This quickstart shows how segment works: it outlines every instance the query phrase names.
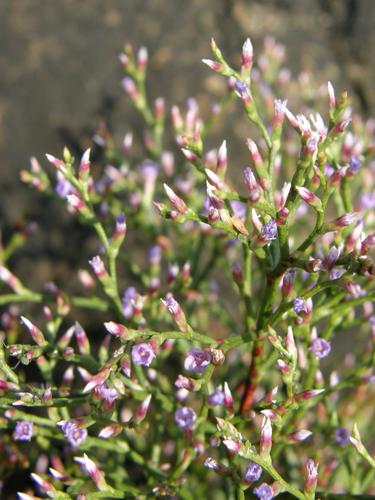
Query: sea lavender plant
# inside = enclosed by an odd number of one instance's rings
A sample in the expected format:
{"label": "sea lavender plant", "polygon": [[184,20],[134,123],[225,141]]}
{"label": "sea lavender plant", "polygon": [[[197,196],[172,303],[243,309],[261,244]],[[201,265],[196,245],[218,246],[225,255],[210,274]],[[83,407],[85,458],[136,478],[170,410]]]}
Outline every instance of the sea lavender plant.
{"label": "sea lavender plant", "polygon": [[[128,44],[119,58],[125,72],[122,87],[144,120],[143,142],[137,134],[126,130],[122,142],[101,122],[93,137],[93,153],[86,149],[77,162],[66,147],[61,158],[48,154],[45,168],[34,158],[20,177],[31,187],[62,202],[70,214],[97,236],[97,247],[87,258],[87,269],[76,269],[82,293],[74,294],[51,283],[36,291],[20,278],[11,257],[33,234],[32,224],[19,230],[0,247],[1,315],[0,379],[1,477],[5,482],[11,468],[31,470],[35,488],[19,485],[19,498],[96,498],[245,498],[246,490],[263,500],[282,494],[306,500],[344,492],[350,494],[375,493],[375,461],[373,447],[375,332],[375,267],[371,254],[375,245],[375,161],[374,122],[353,115],[347,92],[337,93],[332,84],[322,85],[304,73],[294,82],[284,64],[285,50],[269,37],[257,56],[248,38],[243,45],[239,69],[230,64],[212,39],[212,59],[202,60],[225,83],[221,99],[206,116],[195,99],[188,99],[185,111],[172,105],[170,130],[166,102],[161,97],[150,103],[146,88],[148,51],[142,46],[136,54]],[[228,140],[212,135],[219,147],[207,151],[209,128],[235,106],[243,115],[243,152],[249,156],[243,164]],[[91,332],[90,311],[102,322]],[[25,367],[31,364],[40,372],[38,377]],[[167,144],[171,129],[177,145]],[[144,146],[135,149],[131,146],[136,140]]]}

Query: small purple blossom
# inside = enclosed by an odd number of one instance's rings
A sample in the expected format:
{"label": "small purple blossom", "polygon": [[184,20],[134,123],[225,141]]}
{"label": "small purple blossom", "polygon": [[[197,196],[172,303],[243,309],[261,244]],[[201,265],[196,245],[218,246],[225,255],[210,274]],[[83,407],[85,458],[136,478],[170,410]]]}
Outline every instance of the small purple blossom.
{"label": "small purple blossom", "polygon": [[330,344],[327,340],[318,337],[313,340],[312,345],[310,349],[310,351],[314,353],[316,357],[320,359],[325,357],[329,355],[331,348]]}
{"label": "small purple blossom", "polygon": [[32,437],[33,433],[33,423],[28,421],[18,421],[16,425],[14,435],[14,439],[18,441],[30,441]]}
{"label": "small purple blossom", "polygon": [[277,225],[275,221],[276,220],[271,219],[268,223],[264,224],[261,230],[261,238],[266,241],[270,241],[275,239],[277,234]]}
{"label": "small purple blossom", "polygon": [[178,425],[183,429],[187,429],[187,428],[191,427],[197,418],[197,416],[195,412],[192,408],[188,407],[183,407],[178,409],[175,413],[175,420]]}
{"label": "small purple blossom", "polygon": [[148,256],[149,261],[150,265],[155,266],[159,265],[161,260],[162,252],[162,250],[160,246],[156,245],[149,249]]}
{"label": "small purple blossom", "polygon": [[213,393],[211,393],[208,397],[208,402],[210,405],[217,406],[221,406],[224,404],[225,396],[222,386],[220,385],[215,389]]}
{"label": "small purple blossom", "polygon": [[261,485],[253,490],[253,493],[261,500],[270,500],[273,498],[274,494],[272,488],[266,483],[262,483]]}
{"label": "small purple blossom", "polygon": [[248,465],[245,471],[244,476],[244,481],[248,483],[254,482],[259,480],[259,479],[262,474],[262,470],[261,466],[256,463],[251,461]]}
{"label": "small purple blossom", "polygon": [[159,165],[156,163],[150,160],[145,160],[140,166],[141,175],[142,175],[145,181],[145,182],[154,183],[158,174],[159,169]]}
{"label": "small purple blossom", "polygon": [[74,420],[66,420],[62,426],[62,430],[70,444],[74,447],[76,447],[83,443],[86,439],[88,435],[87,429],[79,427]]}
{"label": "small purple blossom", "polygon": [[134,313],[134,302],[137,296],[137,290],[133,287],[128,287],[124,292],[122,299],[122,310],[125,318],[127,319],[131,319]]}
{"label": "small purple blossom", "polygon": [[350,433],[346,428],[340,427],[338,428],[337,428],[334,434],[334,439],[337,444],[342,447],[347,446],[350,442]]}
{"label": "small purple blossom", "polygon": [[187,357],[185,358],[184,367],[187,370],[194,371],[199,374],[203,373],[207,366],[211,363],[212,357],[210,353],[206,351],[204,351],[197,349],[191,349],[188,353]]}
{"label": "small purple blossom", "polygon": [[141,343],[133,346],[131,353],[132,359],[133,362],[138,365],[149,366],[155,357],[155,353],[153,349],[150,344],[146,343]]}
{"label": "small purple blossom", "polygon": [[306,304],[304,299],[300,297],[296,297],[293,302],[293,310],[298,314],[299,314],[305,311],[305,306]]}
{"label": "small purple blossom", "polygon": [[234,87],[236,93],[240,98],[244,100],[248,100],[251,99],[249,88],[246,82],[244,82],[240,80],[236,80]]}
{"label": "small purple blossom", "polygon": [[358,156],[352,156],[349,163],[349,169],[350,174],[354,174],[359,170],[361,163],[361,162]]}

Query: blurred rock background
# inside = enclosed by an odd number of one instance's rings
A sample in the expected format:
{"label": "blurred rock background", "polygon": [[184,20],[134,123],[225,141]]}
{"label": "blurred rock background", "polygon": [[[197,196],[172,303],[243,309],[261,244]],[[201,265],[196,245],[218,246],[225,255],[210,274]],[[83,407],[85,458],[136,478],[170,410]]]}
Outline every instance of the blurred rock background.
{"label": "blurred rock background", "polygon": [[[141,124],[121,88],[122,69],[117,57],[125,41],[136,47],[146,44],[150,53],[149,89],[152,97],[164,95],[169,103],[183,103],[188,96],[195,95],[199,98],[212,90],[212,73],[199,60],[210,55],[209,41],[212,34],[230,61],[239,61],[240,49],[245,38],[250,35],[256,50],[266,35],[271,35],[286,46],[288,56],[287,63],[295,75],[302,69],[311,69],[323,80],[331,79],[337,89],[349,88],[356,109],[368,116],[375,111],[375,30],[375,0],[0,0],[0,225],[4,234],[27,214],[39,220],[41,226],[40,235],[29,248],[24,271],[26,276],[32,263],[40,282],[66,273],[67,267],[79,253],[82,232],[60,232],[61,224],[70,227],[71,221],[67,216],[54,225],[51,215],[60,212],[55,205],[34,193],[19,182],[19,170],[28,167],[29,157],[33,154],[44,162],[45,151],[59,156],[64,144],[77,149],[87,142],[98,119],[103,118],[120,134]],[[42,255],[53,256],[52,264]]]}

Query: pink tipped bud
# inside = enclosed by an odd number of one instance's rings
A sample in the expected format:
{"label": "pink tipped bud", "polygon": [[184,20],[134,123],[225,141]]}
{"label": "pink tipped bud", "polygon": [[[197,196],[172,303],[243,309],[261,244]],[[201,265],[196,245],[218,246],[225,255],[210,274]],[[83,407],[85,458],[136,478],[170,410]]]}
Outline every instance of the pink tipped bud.
{"label": "pink tipped bud", "polygon": [[150,393],[145,399],[137,408],[134,417],[134,422],[138,424],[143,421],[147,414],[151,400],[152,396]]}
{"label": "pink tipped bud", "polygon": [[224,407],[230,410],[233,410],[233,399],[232,394],[226,381],[224,384]]}
{"label": "pink tipped bud", "polygon": [[184,154],[188,161],[193,162],[195,162],[198,158],[198,157],[194,152],[190,150],[185,148],[181,148],[182,153]]}
{"label": "pink tipped bud", "polygon": [[226,186],[224,181],[214,172],[211,170],[206,168],[205,171],[207,177],[210,183],[216,188],[220,190],[226,190]]}
{"label": "pink tipped bud", "polygon": [[82,466],[82,470],[89,475],[89,476],[95,483],[99,490],[103,490],[107,488],[107,484],[106,483],[104,477],[102,473],[95,462],[89,458],[85,453],[82,457],[74,457],[74,460]]}
{"label": "pink tipped bud", "polygon": [[290,373],[291,370],[287,363],[285,363],[282,359],[278,359],[277,362],[278,367],[280,371],[284,374],[286,374]]}
{"label": "pink tipped bud", "polygon": [[45,492],[45,493],[50,492],[50,493],[56,491],[52,484],[43,479],[43,478],[35,473],[31,473],[31,477],[33,481],[37,484],[39,488]]}
{"label": "pink tipped bud", "polygon": [[118,57],[119,57],[119,61],[126,67],[129,63],[129,59],[128,55],[127,55],[124,53],[120,53]]}
{"label": "pink tipped bud", "polygon": [[247,146],[251,154],[252,158],[253,161],[256,166],[260,166],[263,165],[263,160],[259,152],[256,144],[252,139],[248,138],[246,141]]}
{"label": "pink tipped bud", "polygon": [[221,145],[218,151],[217,160],[217,165],[216,170],[218,174],[223,176],[226,170],[227,166],[227,148],[226,141],[224,140]]}
{"label": "pink tipped bud", "polygon": [[183,200],[178,196],[176,194],[167,184],[163,184],[164,189],[171,203],[178,212],[182,214],[186,213],[188,210],[188,208]]}
{"label": "pink tipped bud", "polygon": [[251,68],[253,61],[253,47],[250,38],[247,38],[244,43],[242,47],[242,67],[247,70]]}
{"label": "pink tipped bud", "polygon": [[67,202],[69,207],[71,207],[74,211],[79,212],[84,211],[82,210],[86,209],[86,205],[80,197],[75,194],[68,194],[66,197]]}
{"label": "pink tipped bud", "polygon": [[181,307],[171,294],[167,294],[166,300],[162,300],[162,302],[165,306],[172,317],[181,331],[186,332],[189,328],[185,315],[181,308]]}
{"label": "pink tipped bud", "polygon": [[291,270],[293,269],[287,271],[284,275],[282,279],[282,284],[281,288],[282,292],[284,298],[288,298],[292,290],[293,284],[295,277],[295,270]]}
{"label": "pink tipped bud", "polygon": [[122,81],[122,86],[123,88],[132,100],[136,99],[138,96],[138,90],[135,83],[133,79],[129,77],[125,77]]}
{"label": "pink tipped bud", "polygon": [[98,437],[102,438],[103,439],[108,439],[114,437],[115,437],[121,433],[122,429],[121,425],[115,423],[109,425],[105,427],[99,432]]}
{"label": "pink tipped bud", "polygon": [[183,121],[180,110],[178,106],[174,105],[171,109],[171,115],[173,126],[176,131],[182,130],[183,128]]}
{"label": "pink tipped bud", "polygon": [[63,161],[57,158],[52,155],[48,154],[44,155],[46,156],[47,160],[57,168],[59,169],[65,165]]}
{"label": "pink tipped bud", "polygon": [[274,111],[273,126],[275,127],[279,126],[283,123],[285,115],[287,102],[286,100],[283,101],[279,99],[275,99],[274,104]]}
{"label": "pink tipped bud", "polygon": [[360,215],[359,214],[354,212],[350,212],[334,220],[330,225],[331,225],[335,228],[342,228],[352,224],[358,221],[360,217]]}
{"label": "pink tipped bud", "polygon": [[126,155],[128,154],[132,146],[133,142],[133,133],[131,132],[127,132],[124,137],[122,143],[122,152]]}
{"label": "pink tipped bud", "polygon": [[362,242],[361,244],[360,253],[362,255],[366,255],[370,249],[374,246],[375,246],[375,233],[373,233],[365,238]]}
{"label": "pink tipped bud", "polygon": [[285,112],[286,116],[292,127],[298,130],[299,130],[299,124],[297,119],[295,115],[287,108],[286,107]]}
{"label": "pink tipped bud", "polygon": [[91,379],[88,384],[84,387],[83,392],[85,393],[89,392],[96,387],[103,384],[106,380],[110,374],[111,370],[109,367],[104,367],[94,376]]}
{"label": "pink tipped bud", "polygon": [[334,129],[336,133],[343,133],[348,126],[351,122],[351,118],[350,118],[339,121],[338,123],[337,123]]}
{"label": "pink tipped bud", "polygon": [[0,266],[0,280],[2,281],[10,287],[13,291],[18,292],[22,292],[23,288],[22,284],[21,283],[16,276],[12,273],[6,268],[2,266]]}
{"label": "pink tipped bud", "polygon": [[137,60],[138,67],[143,69],[146,66],[148,62],[148,51],[146,47],[142,46],[138,49]]}
{"label": "pink tipped bud", "polygon": [[335,92],[333,86],[330,81],[328,81],[327,86],[328,96],[329,106],[332,110],[333,109],[336,107],[336,103]]}
{"label": "pink tipped bud", "polygon": [[226,438],[228,439],[224,439],[223,442],[224,445],[230,453],[234,454],[238,454],[238,453],[242,447],[242,442],[231,438]]}
{"label": "pink tipped bud", "polygon": [[308,430],[302,429],[301,429],[287,436],[288,441],[295,442],[300,442],[305,440],[309,438],[312,434],[312,432]]}
{"label": "pink tipped bud", "polygon": [[309,495],[309,498],[314,497],[315,492],[317,484],[318,472],[318,464],[315,464],[313,460],[308,460],[306,465],[306,469],[307,473],[304,488],[305,493]]}
{"label": "pink tipped bud", "polygon": [[292,357],[296,357],[297,355],[297,351],[294,338],[293,331],[292,327],[290,325],[288,328],[285,344],[286,348],[288,352]]}
{"label": "pink tipped bud", "polygon": [[216,72],[220,72],[222,68],[222,64],[216,61],[210,60],[212,59],[202,59],[202,62],[208,66],[211,69]]}
{"label": "pink tipped bud", "polygon": [[95,274],[99,279],[102,278],[108,274],[104,266],[104,264],[100,256],[96,256],[89,260],[89,264],[90,264]]}
{"label": "pink tipped bud", "polygon": [[165,114],[165,99],[161,97],[159,97],[155,99],[154,104],[154,115],[157,120],[161,120],[164,118]]}
{"label": "pink tipped bud", "polygon": [[121,324],[111,321],[109,322],[105,322],[104,325],[107,331],[111,334],[118,337],[125,337],[126,335],[127,330],[125,326]]}
{"label": "pink tipped bud", "polygon": [[81,325],[77,322],[76,321],[74,331],[78,346],[79,350],[80,350],[81,354],[89,354],[90,352],[90,344],[87,336],[84,330]]}
{"label": "pink tipped bud", "polygon": [[83,177],[87,178],[90,168],[90,149],[87,149],[83,154],[81,160],[79,168],[79,175],[82,179]]}
{"label": "pink tipped bud", "polygon": [[41,345],[45,344],[47,342],[46,341],[42,332],[37,326],[33,324],[30,320],[23,316],[20,316],[20,320],[22,324],[26,327],[30,334],[36,344]]}
{"label": "pink tipped bud", "polygon": [[304,201],[311,206],[318,210],[322,210],[322,204],[320,199],[313,193],[304,187],[302,187],[296,186],[295,188],[302,199]]}
{"label": "pink tipped bud", "polygon": [[308,390],[298,394],[294,397],[298,400],[298,399],[309,400],[321,394],[326,390],[324,389],[311,389],[313,390]]}
{"label": "pink tipped bud", "polygon": [[264,417],[262,424],[261,430],[260,445],[260,454],[263,456],[268,456],[270,453],[272,446],[272,426],[270,418]]}

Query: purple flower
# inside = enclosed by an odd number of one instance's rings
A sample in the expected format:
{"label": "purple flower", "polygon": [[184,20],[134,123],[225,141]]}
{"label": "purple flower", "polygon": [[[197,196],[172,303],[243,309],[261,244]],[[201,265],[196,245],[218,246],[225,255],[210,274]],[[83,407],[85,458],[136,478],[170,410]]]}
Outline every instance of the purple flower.
{"label": "purple flower", "polygon": [[241,219],[244,219],[246,215],[247,208],[245,204],[241,202],[236,200],[232,200],[230,203],[232,209],[235,216]]}
{"label": "purple flower", "polygon": [[256,463],[251,461],[248,465],[245,471],[244,476],[244,481],[248,483],[258,481],[262,473],[262,469],[261,466]]}
{"label": "purple flower", "polygon": [[329,355],[331,348],[330,344],[327,340],[318,337],[313,340],[312,345],[310,349],[310,351],[314,353],[317,358],[323,358]]}
{"label": "purple flower", "polygon": [[157,245],[151,247],[148,253],[148,257],[150,265],[155,266],[160,264],[162,252],[161,247]]}
{"label": "purple flower", "polygon": [[150,366],[155,356],[155,353],[151,345],[147,343],[141,343],[133,346],[131,353],[133,363],[138,364],[136,365]]}
{"label": "purple flower", "polygon": [[264,225],[263,226],[261,230],[261,238],[266,241],[270,241],[276,238],[277,232],[277,225],[275,221],[276,220],[271,219],[269,222]]}
{"label": "purple flower", "polygon": [[262,483],[261,485],[253,490],[253,493],[261,500],[271,500],[274,496],[272,488],[266,483]]}
{"label": "purple flower", "polygon": [[86,439],[88,435],[87,429],[79,427],[74,420],[66,420],[62,426],[62,430],[70,444],[74,447],[76,447],[83,443]]}
{"label": "purple flower", "polygon": [[209,352],[196,349],[191,349],[188,353],[184,363],[184,369],[194,371],[197,373],[203,373],[206,368],[210,363],[212,359],[211,355]]}
{"label": "purple flower", "polygon": [[178,409],[175,413],[175,420],[178,425],[183,429],[187,429],[187,428],[191,427],[197,418],[197,416],[195,412],[192,408],[188,407],[183,407]]}
{"label": "purple flower", "polygon": [[350,442],[350,434],[348,430],[346,428],[340,427],[341,428],[337,428],[334,434],[334,438],[336,443],[342,447],[347,446]]}
{"label": "purple flower", "polygon": [[360,198],[359,203],[360,209],[364,210],[365,209],[371,209],[375,208],[375,193],[363,193]]}
{"label": "purple flower", "polygon": [[137,296],[137,290],[133,287],[128,287],[124,292],[122,299],[122,310],[125,318],[127,319],[131,319],[134,313],[134,302]]}
{"label": "purple flower", "polygon": [[147,182],[154,183],[158,174],[159,169],[159,165],[156,163],[150,160],[145,160],[140,166],[141,175],[142,175],[146,183]]}
{"label": "purple flower", "polygon": [[246,100],[250,100],[251,98],[249,90],[247,83],[240,80],[236,80],[234,87],[236,93],[241,99]]}
{"label": "purple flower", "polygon": [[208,402],[210,405],[217,406],[221,406],[224,404],[225,396],[222,386],[220,385],[215,389],[213,393],[208,396]]}
{"label": "purple flower", "polygon": [[293,302],[293,307],[294,311],[298,314],[301,313],[305,311],[305,301],[304,299],[300,297],[296,297]]}
{"label": "purple flower", "polygon": [[359,170],[361,163],[360,159],[356,156],[352,156],[349,163],[349,169],[348,169],[351,174],[354,174]]}
{"label": "purple flower", "polygon": [[33,433],[33,423],[32,423],[28,421],[18,421],[15,428],[14,439],[20,441],[30,441],[32,437]]}

